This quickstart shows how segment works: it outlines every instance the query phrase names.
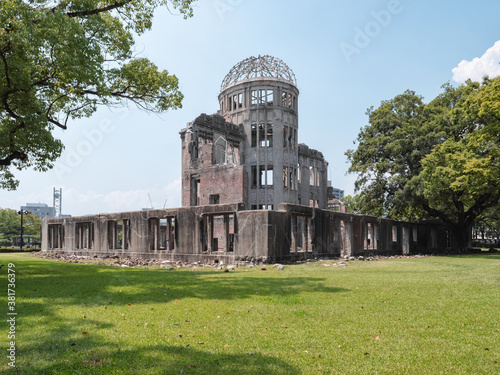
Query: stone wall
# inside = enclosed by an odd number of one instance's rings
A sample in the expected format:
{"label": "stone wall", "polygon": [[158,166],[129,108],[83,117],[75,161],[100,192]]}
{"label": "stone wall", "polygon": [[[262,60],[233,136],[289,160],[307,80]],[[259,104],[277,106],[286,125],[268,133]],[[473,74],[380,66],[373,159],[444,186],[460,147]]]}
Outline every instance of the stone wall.
{"label": "stone wall", "polygon": [[199,261],[231,263],[241,261],[287,261],[317,257],[337,257],[408,254],[441,251],[447,247],[447,233],[443,225],[438,223],[411,223],[388,220],[370,216],[346,214],[299,205],[280,204],[279,210],[246,210],[243,204],[220,204],[173,209],[140,211],[56,219],[44,218],[42,228],[42,250],[49,252],[60,251],[77,255],[112,255],[187,261]]}

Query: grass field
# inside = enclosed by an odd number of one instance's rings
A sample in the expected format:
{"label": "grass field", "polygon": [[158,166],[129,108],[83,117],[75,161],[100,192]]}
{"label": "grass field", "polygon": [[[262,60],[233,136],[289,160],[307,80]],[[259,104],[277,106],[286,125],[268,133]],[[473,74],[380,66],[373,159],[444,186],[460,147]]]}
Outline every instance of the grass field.
{"label": "grass field", "polygon": [[[380,260],[370,262],[350,261],[346,268],[334,266],[335,260],[288,265],[281,272],[273,266],[237,269],[227,272],[210,268],[162,270],[65,263],[32,257],[28,254],[0,254],[1,315],[1,339],[3,351],[0,370],[6,373],[39,374],[315,374],[500,374],[500,254]],[[14,369],[8,366],[8,327],[7,275],[9,262],[15,265],[16,356]]]}

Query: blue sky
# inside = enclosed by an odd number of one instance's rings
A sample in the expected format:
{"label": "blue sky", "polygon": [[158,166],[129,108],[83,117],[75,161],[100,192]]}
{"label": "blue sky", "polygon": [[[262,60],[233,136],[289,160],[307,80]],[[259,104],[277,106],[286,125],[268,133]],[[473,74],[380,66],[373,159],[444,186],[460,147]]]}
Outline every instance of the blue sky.
{"label": "blue sky", "polygon": [[321,151],[329,163],[329,178],[334,186],[353,194],[356,175],[345,175],[348,168],[344,152],[352,147],[361,127],[367,124],[366,109],[410,89],[415,91],[429,101],[439,94],[441,85],[449,81],[456,84],[468,77],[479,79],[483,74],[499,75],[500,41],[500,1],[426,0],[362,0],[358,1],[314,0],[305,1],[291,0],[199,0],[192,19],[186,20],[165,10],[158,10],[151,31],[137,38],[136,53],[149,59],[179,78],[181,90],[185,96],[182,109],[158,115],[148,114],[132,106],[112,112],[105,107],[90,118],[73,122],[65,132],[58,131],[56,135],[64,141],[66,149],[53,170],[43,173],[31,171],[15,172],[21,183],[17,191],[0,191],[0,207],[16,208],[28,202],[43,202],[52,205],[52,187],[63,187],[63,213],[75,215],[135,210],[151,206],[149,196],[155,208],[180,206],[180,145],[179,130],[201,113],[213,114],[218,108],[217,98],[223,78],[236,63],[248,57],[269,54],[281,59],[295,72],[299,90],[299,141]]}

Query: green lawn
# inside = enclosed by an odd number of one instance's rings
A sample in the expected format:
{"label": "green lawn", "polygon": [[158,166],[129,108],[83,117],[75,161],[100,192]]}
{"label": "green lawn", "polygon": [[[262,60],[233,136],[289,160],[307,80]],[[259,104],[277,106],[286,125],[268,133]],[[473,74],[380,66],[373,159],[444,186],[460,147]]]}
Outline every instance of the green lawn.
{"label": "green lawn", "polygon": [[[3,351],[0,370],[6,373],[45,374],[251,374],[500,374],[500,254],[380,260],[371,262],[349,261],[346,268],[334,266],[335,261],[321,261],[286,266],[282,272],[272,266],[240,269],[228,272],[208,268],[163,270],[64,263],[32,257],[28,254],[0,254],[1,312],[0,334]],[[16,368],[10,369],[7,357],[7,265],[14,262],[16,273]]]}

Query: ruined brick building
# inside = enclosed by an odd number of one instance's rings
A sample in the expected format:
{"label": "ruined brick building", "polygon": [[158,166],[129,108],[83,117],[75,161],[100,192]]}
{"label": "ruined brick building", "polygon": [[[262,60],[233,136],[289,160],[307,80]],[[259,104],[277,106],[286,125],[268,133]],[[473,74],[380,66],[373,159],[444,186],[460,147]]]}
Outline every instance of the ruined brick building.
{"label": "ruined brick building", "polygon": [[215,115],[202,114],[180,132],[182,143],[182,206],[191,206],[213,204],[244,203],[249,210],[276,209],[281,202],[327,209],[327,163],[322,153],[298,142],[299,125],[298,120],[298,105],[299,91],[294,73],[283,61],[271,56],[261,56],[247,58],[234,66],[223,80],[219,97],[220,108]]}
{"label": "ruined brick building", "polygon": [[328,203],[340,202],[343,191],[328,186],[326,161],[321,153],[298,142],[298,91],[294,73],[280,60],[270,56],[260,56],[246,59],[234,66],[223,80],[219,97],[220,109],[213,115],[201,114],[180,132],[182,147],[182,208],[114,213],[65,218],[44,218],[42,226],[42,250],[50,252],[60,251],[80,255],[113,255],[188,261],[227,262],[259,260],[267,262],[300,259],[321,256],[330,257],[383,254],[406,254],[431,251],[448,246],[448,236],[443,225],[438,223],[410,223],[328,210]]}

